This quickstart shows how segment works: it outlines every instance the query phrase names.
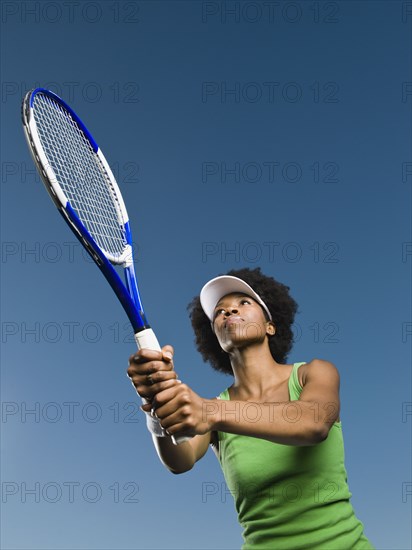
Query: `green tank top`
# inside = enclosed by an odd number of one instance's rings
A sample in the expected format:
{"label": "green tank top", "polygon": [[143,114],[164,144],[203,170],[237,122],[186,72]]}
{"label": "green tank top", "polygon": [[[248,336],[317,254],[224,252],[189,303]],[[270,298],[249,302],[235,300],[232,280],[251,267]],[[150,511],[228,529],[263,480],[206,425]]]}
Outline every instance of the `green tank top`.
{"label": "green tank top", "polygon": [[[218,432],[219,444],[219,458],[228,488],[233,496],[240,524],[243,528],[244,545],[242,549],[289,550],[309,549],[314,550],[361,550],[374,548],[363,533],[363,525],[356,517],[350,501],[351,494],[347,484],[347,475],[344,463],[344,450],[341,423],[337,421],[331,428],[327,439],[317,445],[304,447],[277,444],[258,438]],[[298,368],[305,363],[295,363],[289,381],[289,394],[291,402],[298,399],[302,390],[297,375]],[[219,399],[231,400],[226,390],[220,394]]]}

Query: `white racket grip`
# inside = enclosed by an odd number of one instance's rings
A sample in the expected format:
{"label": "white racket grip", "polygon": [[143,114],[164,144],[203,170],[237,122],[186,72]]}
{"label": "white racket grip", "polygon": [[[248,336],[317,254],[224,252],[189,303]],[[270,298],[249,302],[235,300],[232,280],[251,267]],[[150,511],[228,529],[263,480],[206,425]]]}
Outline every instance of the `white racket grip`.
{"label": "white racket grip", "polygon": [[[135,334],[135,339],[138,349],[149,349],[157,351],[161,351],[160,345],[154,332],[151,328],[148,328]],[[150,432],[158,437],[165,437],[167,436],[158,419],[152,416],[151,413],[145,413],[146,417],[147,427]],[[174,436],[171,436],[172,441],[175,445],[180,444],[191,439],[190,437],[186,437],[184,436],[175,438]],[[147,404],[149,402],[143,398],[143,404]]]}
{"label": "white racket grip", "polygon": [[158,351],[162,351],[160,345],[154,332],[151,328],[149,328],[135,334],[135,339],[138,349],[149,349]]}

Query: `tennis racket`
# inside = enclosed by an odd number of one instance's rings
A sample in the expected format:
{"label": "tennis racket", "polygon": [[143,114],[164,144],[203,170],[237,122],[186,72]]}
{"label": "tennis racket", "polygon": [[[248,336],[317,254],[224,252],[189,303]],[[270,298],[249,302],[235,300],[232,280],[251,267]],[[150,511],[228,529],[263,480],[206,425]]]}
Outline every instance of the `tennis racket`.
{"label": "tennis racket", "polygon": [[[155,334],[148,323],[141,300],[133,262],[133,247],[128,215],[121,193],[113,174],[104,156],[85,125],[70,107],[59,96],[41,87],[28,92],[23,99],[22,116],[24,131],[35,164],[50,196],[64,219],[95,262],[111,286],[123,307],[133,328],[138,349],[161,350]],[[113,266],[123,267],[124,282]],[[174,438],[174,443],[180,443],[190,438]]]}

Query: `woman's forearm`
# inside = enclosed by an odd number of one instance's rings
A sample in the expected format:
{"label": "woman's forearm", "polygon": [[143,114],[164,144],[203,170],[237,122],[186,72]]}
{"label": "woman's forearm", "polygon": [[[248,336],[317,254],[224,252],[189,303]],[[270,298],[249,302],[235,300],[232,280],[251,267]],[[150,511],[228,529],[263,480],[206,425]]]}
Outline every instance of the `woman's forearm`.
{"label": "woman's forearm", "polygon": [[328,424],[328,414],[322,407],[321,411],[315,402],[295,401],[276,403],[262,403],[243,401],[210,400],[204,403],[204,417],[209,420],[213,430],[260,438],[273,442],[288,445],[302,446],[313,445],[326,439],[331,423]]}
{"label": "woman's forearm", "polygon": [[192,469],[196,461],[195,454],[190,444],[186,441],[177,445],[172,442],[172,438],[168,436],[164,437],[159,437],[152,435],[154,445],[161,462],[173,473],[178,474],[183,473]]}

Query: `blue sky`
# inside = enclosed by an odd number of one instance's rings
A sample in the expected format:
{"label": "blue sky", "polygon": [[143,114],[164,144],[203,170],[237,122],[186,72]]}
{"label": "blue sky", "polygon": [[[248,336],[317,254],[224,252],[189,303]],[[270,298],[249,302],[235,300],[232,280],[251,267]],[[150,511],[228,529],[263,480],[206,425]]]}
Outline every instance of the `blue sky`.
{"label": "blue sky", "polygon": [[119,1],[89,2],[3,2],[1,38],[2,267],[1,458],[2,503],[1,546],[6,549],[116,549],[239,548],[241,531],[216,458],[210,453],[188,474],[173,477],[158,462],[126,372],[128,356],[135,350],[126,316],[95,266],[85,256],[53,207],[33,169],[20,124],[20,101],[26,90],[39,85],[51,88],[69,102],[90,129],[116,173],[127,204],[137,251],[136,266],[146,312],[162,344],[174,344],[176,369],[182,379],[203,397],[213,397],[230,384],[231,379],[213,372],[196,353],[185,306],[209,278],[234,268],[257,267],[289,286],[299,305],[290,362],[321,358],[334,362],[342,375],[342,415],[348,475],[354,507],[376,549],[405,549],[411,547],[411,256],[411,112],[412,98],[410,1],[283,2]]}

